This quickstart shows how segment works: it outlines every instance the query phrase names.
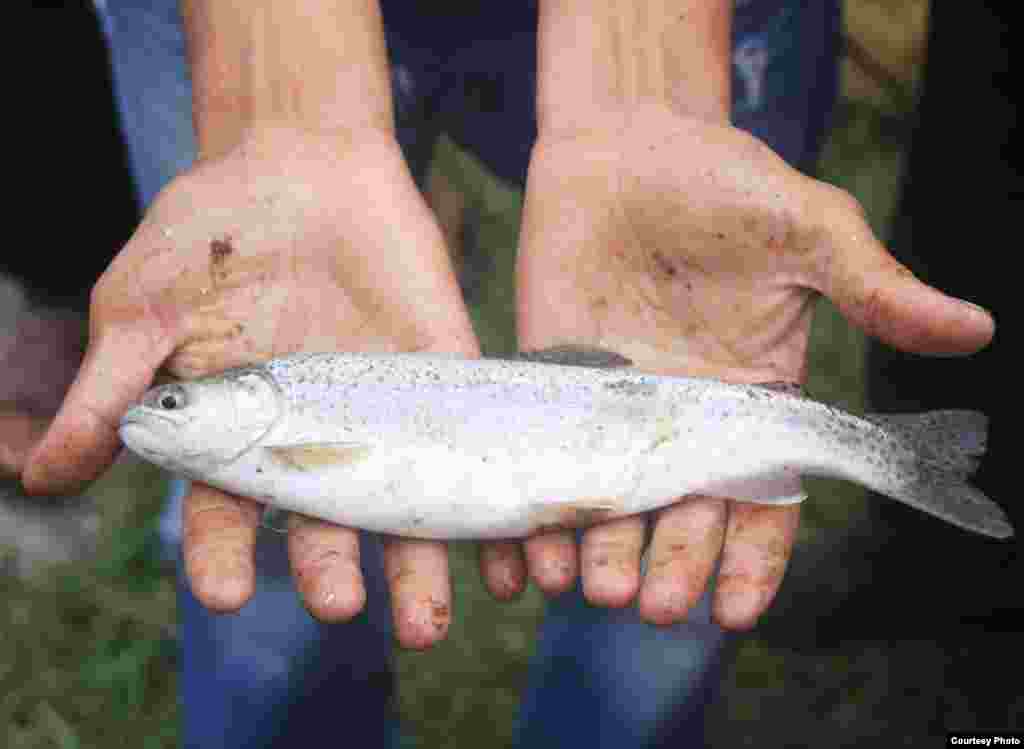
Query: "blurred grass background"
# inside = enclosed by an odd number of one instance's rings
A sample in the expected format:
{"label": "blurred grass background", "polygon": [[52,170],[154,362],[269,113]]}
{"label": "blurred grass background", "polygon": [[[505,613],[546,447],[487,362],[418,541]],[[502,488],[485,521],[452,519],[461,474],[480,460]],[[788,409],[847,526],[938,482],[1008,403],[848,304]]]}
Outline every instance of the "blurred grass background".
{"label": "blurred grass background", "polygon": [[[0,573],[0,747],[172,747],[177,741],[173,579],[157,554],[154,523],[166,482],[154,468],[126,459],[89,491],[100,507],[102,526],[95,558],[39,570],[30,579]],[[863,493],[849,486],[815,480],[804,512],[799,549],[779,600],[759,630],[742,640],[709,731],[713,745],[856,746],[870,738],[886,736],[885,745],[917,745],[922,727],[936,711],[956,709],[928,688],[943,655],[921,643],[914,662],[933,665],[917,672],[908,697],[896,697],[890,666],[891,645],[857,643],[818,648],[773,636],[808,616],[796,605],[801,593],[826,588],[838,595],[850,585],[841,568],[816,564],[865,522]],[[401,711],[409,734],[421,747],[507,746],[544,602],[533,588],[513,604],[496,605],[480,586],[473,544],[452,546],[456,613],[448,641],[426,653],[395,652]],[[923,0],[848,0],[846,30],[854,43],[844,67],[844,93],[819,176],[852,192],[864,205],[877,232],[886,235],[899,189],[901,160],[911,128],[914,90],[924,57],[928,4]],[[442,142],[433,173],[433,200],[441,214],[471,217],[475,227],[474,245],[488,250],[472,314],[486,352],[499,353],[513,349],[511,276],[522,196],[496,182],[468,156]],[[857,410],[863,406],[865,341],[824,301],[815,320],[809,390],[817,397]]]}

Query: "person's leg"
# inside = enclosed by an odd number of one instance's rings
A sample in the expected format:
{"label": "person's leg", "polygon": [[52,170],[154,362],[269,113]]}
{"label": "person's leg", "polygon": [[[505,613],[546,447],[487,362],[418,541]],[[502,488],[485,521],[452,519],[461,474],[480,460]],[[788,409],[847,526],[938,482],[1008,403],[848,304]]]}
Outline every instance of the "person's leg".
{"label": "person's leg", "polygon": [[704,596],[685,624],[659,628],[642,622],[634,609],[606,610],[588,606],[578,588],[549,602],[517,725],[517,747],[597,746],[610,747],[661,745],[653,739],[662,733],[699,742],[703,732],[704,709],[717,693],[727,636],[710,618],[709,596]]}
{"label": "person's leg", "polygon": [[[729,636],[710,620],[710,597],[705,595],[687,623],[661,629],[642,622],[634,609],[608,610],[589,607],[579,587],[549,602],[517,723],[517,745],[524,747],[587,746],[596,747],[700,745],[703,741],[705,706],[717,695]],[[791,2],[757,2],[738,2],[734,28],[734,124],[760,137],[793,165],[810,171],[819,156],[837,90],[840,15],[838,1],[829,1],[806,10]],[[462,147],[475,154],[498,177],[521,188],[525,181],[527,160],[536,134],[534,100],[535,82],[535,7],[493,19],[475,19],[471,35],[449,63],[453,79],[440,108],[444,130]]]}
{"label": "person's leg", "polygon": [[[269,745],[312,686],[329,683],[333,701],[358,711],[360,745],[383,746],[391,742],[396,730],[390,662],[391,634],[388,599],[376,541],[363,537],[363,563],[368,595],[367,614],[349,624],[328,626],[316,623],[302,607],[288,572],[283,534],[261,531],[257,547],[257,593],[238,615],[220,617],[205,610],[192,595],[179,567],[179,612],[182,664],[180,685],[183,747],[255,747]],[[182,27],[176,0],[108,0],[97,4],[110,49],[116,97],[140,203],[145,207],[167,182],[193,162],[195,151],[191,121],[191,100]],[[183,480],[174,480],[160,532],[175,559],[181,539],[181,501],[188,487]],[[330,710],[302,711],[303,721],[287,721],[296,730],[332,730],[337,724]]]}

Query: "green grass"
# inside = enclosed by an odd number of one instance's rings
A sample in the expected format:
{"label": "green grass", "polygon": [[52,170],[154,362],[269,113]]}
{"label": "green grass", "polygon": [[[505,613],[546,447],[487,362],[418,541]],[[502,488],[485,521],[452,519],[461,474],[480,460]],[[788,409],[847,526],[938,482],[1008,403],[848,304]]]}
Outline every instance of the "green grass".
{"label": "green grass", "polygon": [[13,749],[24,747],[108,747],[116,744],[152,748],[176,746],[177,724],[174,649],[167,636],[173,632],[175,618],[173,583],[159,563],[152,525],[164,491],[165,481],[156,470],[136,462],[122,462],[91,490],[101,505],[104,525],[96,558],[87,563],[63,564],[44,571],[29,581],[0,576],[0,629],[0,745]]}

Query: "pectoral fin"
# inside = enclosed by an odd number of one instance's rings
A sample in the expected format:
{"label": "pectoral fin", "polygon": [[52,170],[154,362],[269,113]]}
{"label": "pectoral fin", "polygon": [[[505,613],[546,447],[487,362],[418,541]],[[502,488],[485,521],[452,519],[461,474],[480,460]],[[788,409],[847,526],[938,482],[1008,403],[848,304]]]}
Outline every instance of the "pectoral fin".
{"label": "pectoral fin", "polygon": [[364,443],[308,443],[292,446],[273,446],[264,448],[273,461],[287,469],[308,472],[326,468],[352,466],[364,461],[373,451],[372,446]]}

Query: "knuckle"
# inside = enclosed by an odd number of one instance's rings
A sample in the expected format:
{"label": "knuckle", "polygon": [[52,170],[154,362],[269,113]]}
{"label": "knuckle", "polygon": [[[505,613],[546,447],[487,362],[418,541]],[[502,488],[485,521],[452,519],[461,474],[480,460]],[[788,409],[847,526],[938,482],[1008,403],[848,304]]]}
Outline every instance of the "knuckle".
{"label": "knuckle", "polygon": [[849,191],[826,182],[817,182],[827,199],[837,210],[863,218],[867,215],[863,205],[859,199]]}
{"label": "knuckle", "polygon": [[342,550],[323,544],[311,544],[307,546],[300,546],[295,552],[294,558],[297,574],[303,578],[331,573],[336,574],[347,571],[354,573],[359,571],[358,559]]}
{"label": "knuckle", "polygon": [[253,536],[253,531],[247,527],[239,509],[224,503],[218,503],[187,508],[184,517],[184,535],[192,540],[193,545],[215,545],[222,546],[226,544],[243,545]]}
{"label": "knuckle", "polygon": [[588,565],[607,566],[614,563],[619,564],[635,559],[638,561],[643,541],[643,536],[630,534],[619,536],[607,536],[596,538],[591,537],[586,539],[583,545],[582,553]]}

